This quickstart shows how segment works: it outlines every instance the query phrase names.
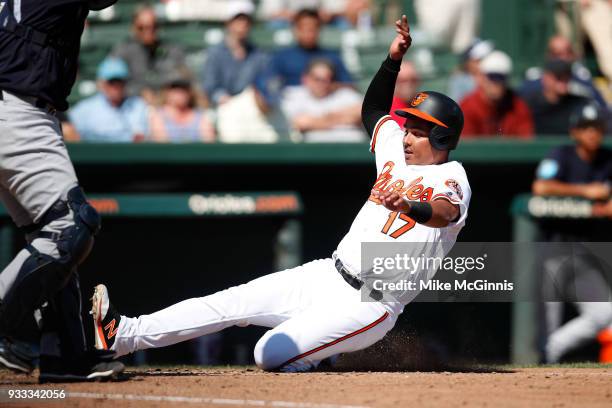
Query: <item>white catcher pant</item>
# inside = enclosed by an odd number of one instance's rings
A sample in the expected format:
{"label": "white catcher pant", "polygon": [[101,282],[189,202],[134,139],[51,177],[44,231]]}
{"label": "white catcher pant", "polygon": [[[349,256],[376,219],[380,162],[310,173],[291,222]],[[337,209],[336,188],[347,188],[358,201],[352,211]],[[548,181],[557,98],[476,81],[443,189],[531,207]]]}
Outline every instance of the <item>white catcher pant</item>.
{"label": "white catcher pant", "polygon": [[314,261],[301,266],[261,277],[248,283],[227,289],[205,297],[189,299],[152,314],[133,318],[122,317],[113,348],[119,356],[143,349],[166,346],[215,332],[231,326],[247,326],[252,324],[271,328],[256,344],[254,354],[256,364],[264,370],[303,371],[317,366],[321,360],[334,355],[363,349],[379,341],[394,325],[404,306],[398,303],[362,302],[361,293],[345,282],[336,270],[332,258]]}

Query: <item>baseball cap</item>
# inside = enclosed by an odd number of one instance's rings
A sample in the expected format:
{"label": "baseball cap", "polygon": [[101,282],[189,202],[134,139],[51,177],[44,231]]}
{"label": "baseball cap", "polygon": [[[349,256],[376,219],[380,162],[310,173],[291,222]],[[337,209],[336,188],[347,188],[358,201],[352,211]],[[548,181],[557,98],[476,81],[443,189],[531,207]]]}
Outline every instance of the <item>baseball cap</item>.
{"label": "baseball cap", "polygon": [[567,61],[559,59],[550,59],[546,61],[544,66],[544,70],[553,74],[558,77],[570,77],[572,74],[572,64]]}
{"label": "baseball cap", "polygon": [[489,54],[494,50],[494,43],[489,40],[475,39],[467,49],[462,53],[461,57],[462,61],[472,60],[481,60]]}
{"label": "baseball cap", "polygon": [[480,61],[479,66],[480,70],[492,80],[505,81],[512,71],[513,66],[511,58],[504,52],[496,50],[487,55]]}
{"label": "baseball cap", "polygon": [[570,128],[577,128],[584,127],[592,125],[603,128],[605,128],[607,117],[606,113],[597,105],[593,103],[588,103],[579,107],[573,111],[570,117]]}
{"label": "baseball cap", "polygon": [[246,17],[252,19],[255,11],[255,7],[251,1],[245,1],[234,1],[230,2],[227,6],[227,21],[231,21],[237,18],[242,17]]}
{"label": "baseball cap", "polygon": [[108,57],[102,61],[98,68],[97,73],[97,78],[106,81],[116,79],[122,80],[126,80],[129,76],[129,70],[126,62],[121,59],[112,57]]}

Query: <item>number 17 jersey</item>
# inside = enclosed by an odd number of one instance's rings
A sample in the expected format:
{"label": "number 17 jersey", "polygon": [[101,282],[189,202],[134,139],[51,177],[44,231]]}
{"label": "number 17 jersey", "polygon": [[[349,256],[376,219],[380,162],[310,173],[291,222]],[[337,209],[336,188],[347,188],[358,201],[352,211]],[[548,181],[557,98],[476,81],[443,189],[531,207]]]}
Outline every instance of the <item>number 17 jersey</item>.
{"label": "number 17 jersey", "polygon": [[422,248],[441,248],[444,256],[450,251],[466,221],[471,192],[466,173],[460,162],[453,161],[435,165],[409,165],[405,163],[403,139],[405,133],[388,114],[378,121],[371,142],[371,150],[375,155],[378,176],[372,188],[384,191],[393,191],[410,200],[426,202],[443,199],[457,205],[460,211],[459,217],[444,228],[434,228],[417,223],[405,214],[389,211],[371,194],[353,222],[349,231],[340,242],[335,253],[349,271],[357,277],[361,274],[361,243],[393,242],[436,243],[434,246],[406,245],[407,256],[434,256],[434,254],[422,254]]}

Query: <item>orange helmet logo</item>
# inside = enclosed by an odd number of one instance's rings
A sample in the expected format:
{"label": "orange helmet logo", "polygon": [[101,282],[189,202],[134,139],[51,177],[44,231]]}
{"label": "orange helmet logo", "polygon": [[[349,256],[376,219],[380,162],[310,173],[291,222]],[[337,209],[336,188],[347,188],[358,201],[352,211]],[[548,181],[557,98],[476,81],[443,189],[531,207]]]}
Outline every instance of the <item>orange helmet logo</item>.
{"label": "orange helmet logo", "polygon": [[428,94],[424,93],[421,92],[416,95],[410,103],[412,107],[416,107],[421,104],[428,98]]}

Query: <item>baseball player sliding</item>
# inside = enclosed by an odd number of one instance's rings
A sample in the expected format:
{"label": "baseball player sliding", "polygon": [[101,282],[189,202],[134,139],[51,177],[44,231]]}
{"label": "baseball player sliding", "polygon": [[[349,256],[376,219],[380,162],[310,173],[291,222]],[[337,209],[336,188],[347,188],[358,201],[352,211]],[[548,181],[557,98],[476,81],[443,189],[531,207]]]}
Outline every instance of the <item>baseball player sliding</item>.
{"label": "baseball player sliding", "polygon": [[[205,297],[189,299],[152,314],[133,318],[122,316],[111,306],[106,286],[98,285],[94,292],[92,310],[97,348],[114,350],[117,357],[142,349],[166,346],[218,331],[231,326],[257,325],[271,328],[256,344],[254,354],[256,363],[261,369],[291,372],[305,371],[316,367],[320,361],[334,355],[363,349],[379,341],[394,325],[404,306],[400,301],[362,301],[360,290],[363,285],[360,248],[362,242],[422,242],[441,243],[446,255],[465,223],[471,193],[466,174],[460,163],[448,161],[449,151],[456,147],[463,127],[463,115],[458,105],[446,96],[433,92],[422,92],[413,99],[410,108],[395,112],[406,119],[403,130],[389,115],[396,80],[402,58],[412,43],[407,20],[404,15],[396,23],[397,35],[390,46],[389,55],[373,79],[365,96],[362,111],[363,124],[372,136],[371,151],[375,153],[378,179],[369,197],[331,258],[316,260],[297,267],[261,277],[245,284],[227,289]],[[406,245],[408,252],[418,245]]]}

